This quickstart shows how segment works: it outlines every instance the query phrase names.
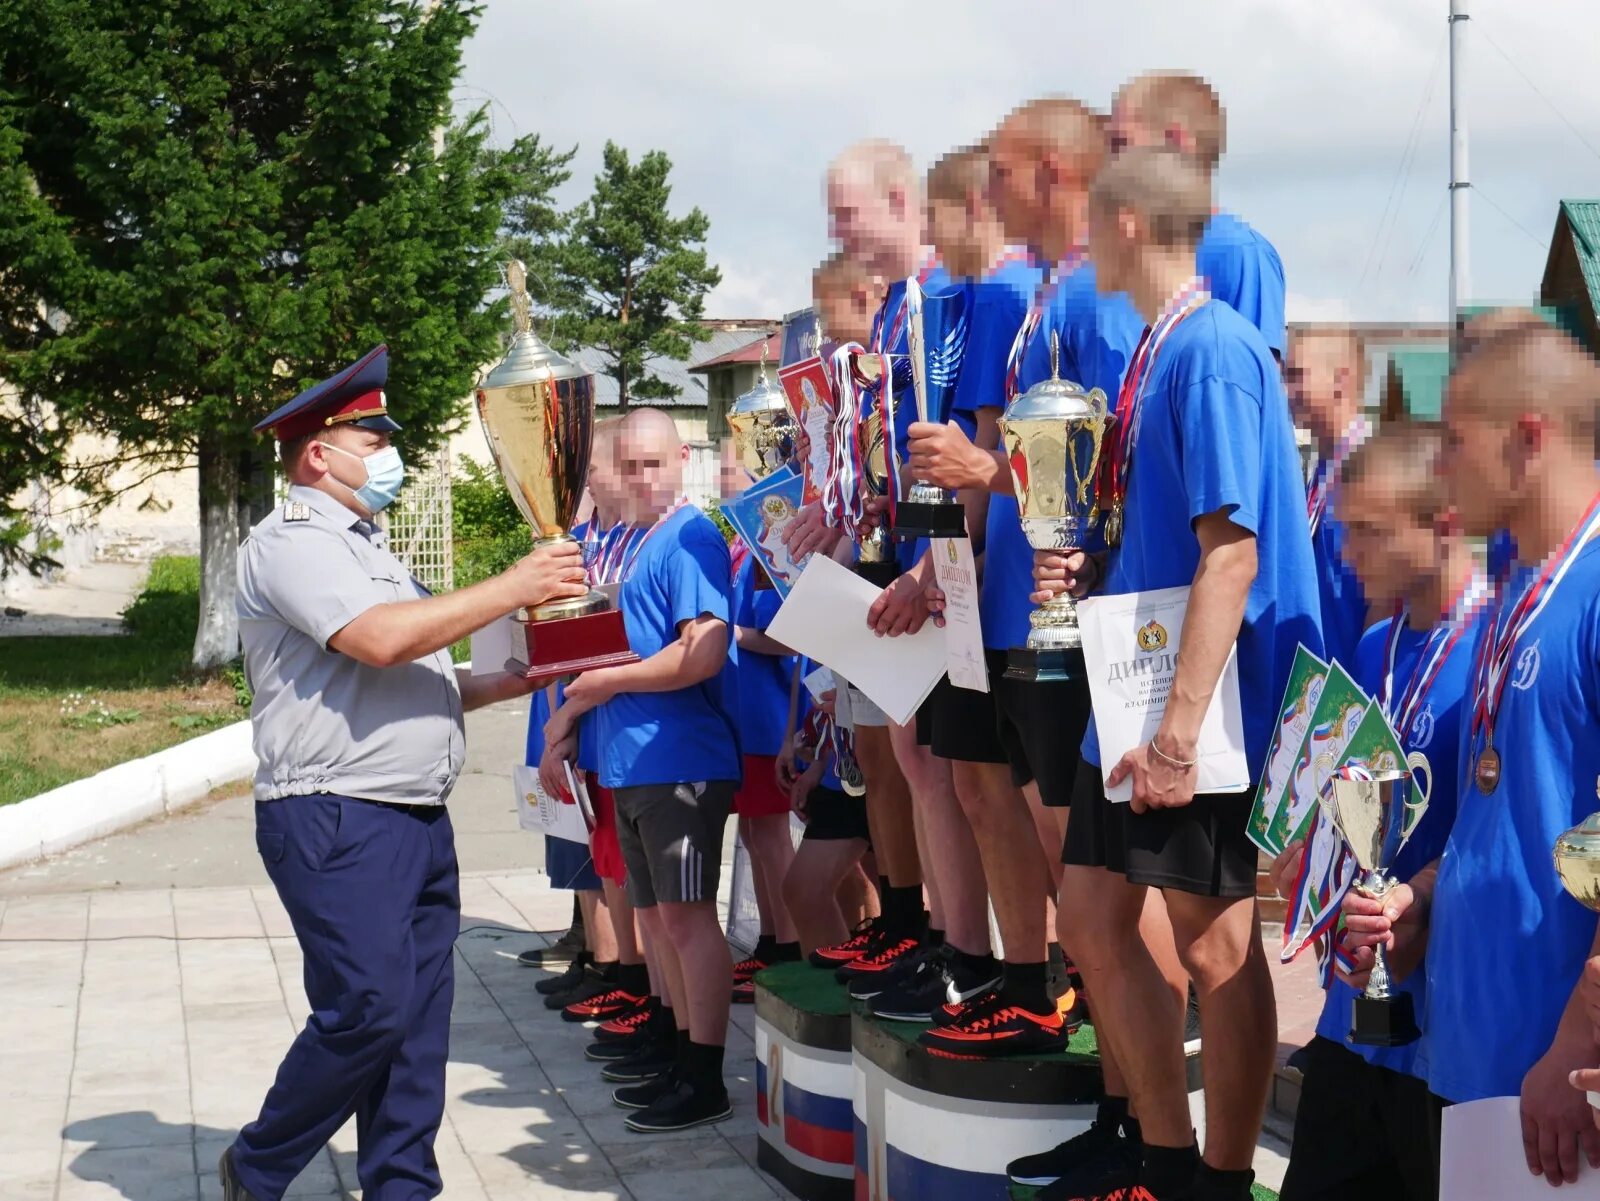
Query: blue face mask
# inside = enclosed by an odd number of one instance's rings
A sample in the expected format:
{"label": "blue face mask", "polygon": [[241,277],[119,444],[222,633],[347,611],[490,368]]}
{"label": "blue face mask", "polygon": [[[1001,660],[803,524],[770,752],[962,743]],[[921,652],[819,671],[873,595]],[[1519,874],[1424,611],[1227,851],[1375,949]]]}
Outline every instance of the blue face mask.
{"label": "blue face mask", "polygon": [[381,449],[368,456],[360,456],[328,443],[322,443],[326,449],[331,449],[362,462],[367,475],[367,483],[353,491],[356,499],[374,515],[388,507],[397,497],[405,480],[405,466],[399,451],[392,446]]}

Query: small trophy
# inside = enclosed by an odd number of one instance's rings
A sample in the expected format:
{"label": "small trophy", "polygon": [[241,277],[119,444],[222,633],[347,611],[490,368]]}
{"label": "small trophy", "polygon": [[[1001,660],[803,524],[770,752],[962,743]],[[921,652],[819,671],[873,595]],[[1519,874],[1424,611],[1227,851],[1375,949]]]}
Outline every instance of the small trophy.
{"label": "small trophy", "polygon": [[[970,287],[924,296],[915,278],[907,280],[907,335],[918,419],[925,423],[945,424],[949,421],[969,329]],[[893,535],[898,539],[967,536],[964,509],[950,492],[932,484],[918,482],[912,485],[896,509]]]}
{"label": "small trophy", "polygon": [[[1388,873],[1427,809],[1432,777],[1425,757],[1415,751],[1406,759],[1407,769],[1376,771],[1347,764],[1331,773],[1319,801],[1351,849],[1362,875],[1353,886],[1361,894],[1381,901],[1397,883]],[[1375,948],[1374,962],[1364,994],[1354,998],[1350,1041],[1359,1045],[1402,1046],[1420,1037],[1410,993],[1392,993],[1385,952],[1381,945]]]}
{"label": "small trophy", "polygon": [[[872,406],[867,416],[857,423],[855,436],[858,440],[862,470],[859,484],[868,498],[876,498],[884,496],[890,483],[886,455],[893,452],[887,448],[881,412],[877,406]],[[880,521],[872,530],[861,538],[856,572],[863,578],[881,589],[888,586],[900,576],[900,567],[884,521]]]}
{"label": "small trophy", "polygon": [[[1600,812],[1596,812],[1558,838],[1553,849],[1554,864],[1563,886],[1574,899],[1592,911],[1600,912]],[[1600,1093],[1588,1092],[1590,1105],[1600,1111]]]}
{"label": "small trophy", "polygon": [[767,352],[764,343],[759,378],[752,388],[735,399],[727,415],[727,420],[741,465],[759,482],[788,462],[794,455],[796,425],[785,391],[769,377],[766,370]]}
{"label": "small trophy", "polygon": [[[1012,400],[999,422],[1025,537],[1034,550],[1072,550],[1081,547],[1084,535],[1098,517],[1095,484],[1103,440],[1110,420],[1105,394],[1098,389],[1087,392],[1077,384],[1059,379],[1057,335],[1051,336],[1051,376]],[[1026,646],[1010,650],[1006,678],[1028,681],[1062,680],[1083,677],[1082,645],[1075,600],[1064,593],[1032,610]]]}
{"label": "small trophy", "polygon": [[[523,263],[514,260],[505,266],[514,322],[514,335],[505,356],[482,377],[475,392],[476,405],[495,463],[513,499],[534,532],[534,546],[573,540],[570,531],[585,484],[591,450],[595,400],[593,376],[547,346],[531,328],[531,306]],[[555,601],[515,614],[511,655],[505,670],[531,678],[562,676],[638,660],[629,647],[623,617],[604,592],[592,590],[582,597]]]}

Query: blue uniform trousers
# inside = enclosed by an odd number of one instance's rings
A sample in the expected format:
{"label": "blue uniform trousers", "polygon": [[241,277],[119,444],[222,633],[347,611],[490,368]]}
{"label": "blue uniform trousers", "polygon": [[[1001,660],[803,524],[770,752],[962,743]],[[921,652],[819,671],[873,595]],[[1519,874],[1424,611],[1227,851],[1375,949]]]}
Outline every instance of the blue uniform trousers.
{"label": "blue uniform trousers", "polygon": [[326,795],[296,797],[256,804],[257,847],[296,932],[304,957],[304,985],[313,1012],[282,1063],[257,1120],[242,1131],[232,1150],[238,1177],[259,1201],[279,1201],[287,1187],[353,1113],[358,1123],[358,1177],[367,1201],[424,1201],[442,1190],[433,1144],[442,1118],[453,984],[453,946],[459,930],[459,882],[451,822],[444,806],[406,808]]}

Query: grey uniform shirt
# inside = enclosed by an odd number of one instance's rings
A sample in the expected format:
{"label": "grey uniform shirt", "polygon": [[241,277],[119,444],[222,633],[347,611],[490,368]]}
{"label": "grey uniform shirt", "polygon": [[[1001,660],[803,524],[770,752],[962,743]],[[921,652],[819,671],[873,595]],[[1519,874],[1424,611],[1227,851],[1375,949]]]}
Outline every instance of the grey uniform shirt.
{"label": "grey uniform shirt", "polygon": [[285,504],[258,523],[239,551],[237,608],[247,676],[254,693],[251,716],[258,767],[253,788],[257,801],[324,792],[400,804],[441,805],[455,784],[464,758],[464,711],[447,649],[403,665],[375,669],[328,648],[328,640],[363,612],[380,604],[430,596],[388,549],[383,533],[322,491],[294,485]]}

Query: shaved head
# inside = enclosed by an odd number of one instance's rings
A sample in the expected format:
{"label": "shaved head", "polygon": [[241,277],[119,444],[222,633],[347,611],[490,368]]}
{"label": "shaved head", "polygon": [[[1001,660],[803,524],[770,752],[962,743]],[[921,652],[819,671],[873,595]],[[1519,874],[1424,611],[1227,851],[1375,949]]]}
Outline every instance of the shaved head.
{"label": "shaved head", "polygon": [[1592,441],[1596,425],[1596,407],[1600,402],[1600,363],[1574,339],[1533,315],[1538,324],[1518,323],[1475,342],[1472,350],[1463,356],[1450,381],[1449,396],[1452,408],[1498,418],[1507,424],[1529,414],[1540,417],[1573,436]]}
{"label": "shaved head", "polygon": [[1053,239],[1074,242],[1082,240],[1082,199],[1105,157],[1104,119],[1077,99],[1055,96],[1033,100],[1010,112],[991,137],[988,164],[988,193],[1009,238],[1026,243],[1037,252],[1048,253],[1047,243]]}
{"label": "shaved head", "polygon": [[1131,80],[1120,89],[1113,104],[1111,138],[1113,151],[1136,147],[1164,147],[1180,151],[1208,173],[1214,170],[1226,148],[1226,125],[1224,109],[1214,89],[1203,77],[1177,72],[1152,72]]}
{"label": "shaved head", "polygon": [[1548,328],[1550,324],[1543,316],[1529,308],[1510,306],[1478,314],[1460,323],[1455,350],[1459,356],[1467,355],[1485,342],[1501,334],[1516,330]]}
{"label": "shaved head", "polygon": [[660,516],[682,496],[684,472],[689,451],[673,419],[660,409],[642,408],[631,411],[620,421],[617,448],[617,462],[630,513],[629,520],[637,524],[649,522]]}
{"label": "shaved head", "polygon": [[1209,175],[1176,150],[1148,148],[1128,150],[1109,163],[1096,179],[1091,194],[1091,212],[1110,215],[1120,210],[1130,211],[1142,220],[1146,240],[1158,246],[1196,246],[1212,214],[1212,196]]}

